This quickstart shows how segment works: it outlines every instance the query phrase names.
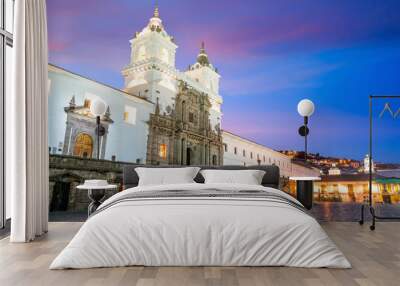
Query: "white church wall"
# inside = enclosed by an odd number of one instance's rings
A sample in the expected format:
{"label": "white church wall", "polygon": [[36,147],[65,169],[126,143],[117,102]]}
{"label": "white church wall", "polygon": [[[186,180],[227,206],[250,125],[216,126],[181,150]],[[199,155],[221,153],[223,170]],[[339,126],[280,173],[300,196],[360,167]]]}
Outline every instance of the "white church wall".
{"label": "white church wall", "polygon": [[274,164],[280,168],[281,175],[286,177],[293,176],[318,176],[319,172],[318,170],[307,168],[303,166],[292,163],[291,158],[283,154],[239,136],[226,131],[222,132],[224,147],[224,165],[243,165],[247,166],[254,165],[270,165]]}
{"label": "white church wall", "polygon": [[[50,65],[49,68],[49,78],[51,82],[51,87],[49,93],[49,147],[59,150],[63,147],[66,125],[66,114],[63,108],[68,106],[73,95],[75,95],[75,101],[77,106],[83,105],[85,99],[94,100],[98,98],[104,101],[111,108],[111,119],[115,122],[110,125],[106,149],[105,159],[111,160],[114,155],[118,161],[134,162],[138,159],[145,163],[148,130],[147,123],[149,116],[153,111],[154,107],[152,103],[99,83],[64,70],[60,68]],[[129,122],[125,121],[125,112],[131,112]],[[133,121],[133,110],[135,110],[135,116]],[[61,155],[61,151],[56,152]]]}

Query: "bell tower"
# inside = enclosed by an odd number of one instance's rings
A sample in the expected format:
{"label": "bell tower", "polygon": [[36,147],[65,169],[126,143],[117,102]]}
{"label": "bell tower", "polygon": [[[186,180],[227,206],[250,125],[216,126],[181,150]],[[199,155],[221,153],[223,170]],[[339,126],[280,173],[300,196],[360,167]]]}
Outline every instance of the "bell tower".
{"label": "bell tower", "polygon": [[189,78],[198,83],[205,88],[205,92],[207,93],[212,106],[210,112],[210,123],[212,129],[216,130],[221,128],[221,116],[222,118],[221,106],[223,101],[221,96],[219,94],[219,88],[220,76],[217,70],[211,63],[205,48],[205,44],[206,43],[202,42],[198,56],[195,64],[189,66],[189,69],[185,73]]}
{"label": "bell tower", "polygon": [[155,103],[159,97],[161,110],[172,104],[170,100],[172,93],[176,94],[176,84],[174,79],[175,69],[175,57],[177,46],[174,41],[174,38],[167,33],[160,17],[160,13],[158,7],[156,6],[147,26],[140,32],[136,32],[134,36],[130,41],[131,47],[131,52],[130,63],[121,71],[125,79],[125,84],[124,91],[144,97]]}
{"label": "bell tower", "polygon": [[155,7],[153,15],[150,19],[148,24],[141,32],[137,32],[132,40],[130,41],[131,45],[131,64],[136,64],[149,59],[153,58],[157,59],[170,66],[175,67],[175,55],[177,46],[174,42],[173,37],[169,36],[165,30],[161,20],[158,7]]}

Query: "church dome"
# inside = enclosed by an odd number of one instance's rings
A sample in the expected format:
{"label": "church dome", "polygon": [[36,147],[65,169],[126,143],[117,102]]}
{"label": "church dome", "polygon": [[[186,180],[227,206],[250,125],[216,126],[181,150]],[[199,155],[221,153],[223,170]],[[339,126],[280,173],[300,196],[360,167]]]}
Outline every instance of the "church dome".
{"label": "church dome", "polygon": [[159,34],[173,43],[175,43],[173,37],[169,36],[164,27],[161,19],[158,6],[156,6],[154,10],[153,14],[149,21],[148,25],[140,32],[135,34],[134,38],[136,38],[152,33],[157,33]]}

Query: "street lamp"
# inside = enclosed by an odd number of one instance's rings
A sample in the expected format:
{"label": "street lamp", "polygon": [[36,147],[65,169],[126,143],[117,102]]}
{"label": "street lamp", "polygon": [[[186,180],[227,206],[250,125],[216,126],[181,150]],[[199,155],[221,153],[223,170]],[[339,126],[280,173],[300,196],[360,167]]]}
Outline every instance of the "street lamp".
{"label": "street lamp", "polygon": [[106,106],[104,102],[100,100],[96,100],[91,104],[90,108],[90,112],[94,115],[96,116],[96,128],[95,132],[97,136],[97,159],[101,158],[100,157],[100,136],[103,136],[105,133],[105,129],[100,123],[100,116],[102,116],[106,111]]}
{"label": "street lamp", "polygon": [[302,99],[298,104],[297,109],[299,114],[304,117],[304,125],[301,126],[298,131],[300,135],[304,137],[305,139],[305,148],[304,159],[307,160],[307,137],[309,133],[308,124],[308,119],[314,112],[315,108],[314,104],[311,100],[307,99]]}

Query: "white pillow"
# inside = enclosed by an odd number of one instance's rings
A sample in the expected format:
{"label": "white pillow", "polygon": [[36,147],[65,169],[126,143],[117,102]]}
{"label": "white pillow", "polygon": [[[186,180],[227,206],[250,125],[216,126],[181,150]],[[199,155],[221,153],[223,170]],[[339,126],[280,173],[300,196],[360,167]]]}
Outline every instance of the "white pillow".
{"label": "white pillow", "polygon": [[264,176],[266,172],[261,170],[218,170],[211,169],[207,170],[203,170],[200,172],[203,176],[206,184],[215,183],[227,183],[242,184],[257,185],[261,185]]}
{"label": "white pillow", "polygon": [[147,168],[139,167],[134,169],[139,177],[138,187],[139,186],[158,185],[175,184],[194,183],[194,179],[201,168],[196,167],[174,168]]}

